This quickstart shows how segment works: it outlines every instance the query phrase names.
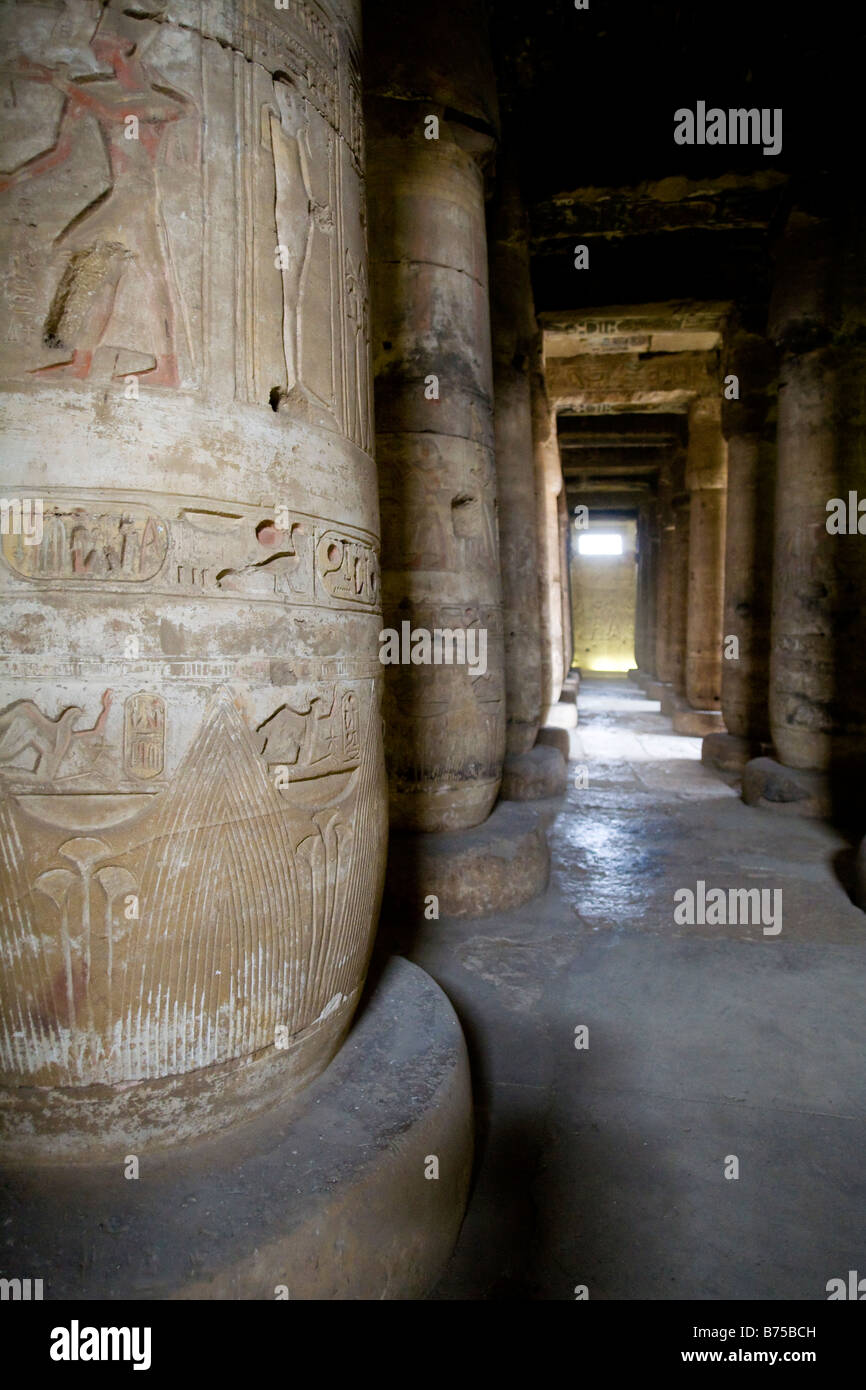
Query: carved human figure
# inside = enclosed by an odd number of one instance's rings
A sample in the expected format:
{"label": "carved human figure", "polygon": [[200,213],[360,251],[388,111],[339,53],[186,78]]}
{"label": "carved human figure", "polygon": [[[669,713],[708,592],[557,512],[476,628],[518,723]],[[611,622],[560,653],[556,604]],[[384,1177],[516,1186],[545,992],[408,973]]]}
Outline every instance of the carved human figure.
{"label": "carved human figure", "polygon": [[80,706],[72,706],[63,711],[57,720],[51,720],[31,701],[18,702],[0,715],[0,765],[10,766],[16,757],[29,750],[36,753],[37,760],[33,770],[41,781],[50,781],[56,778],[67,755],[74,744],[81,746],[95,744],[100,748],[104,739],[105,727],[111,703],[111,691],[107,690],[102,695],[101,712],[91,729],[75,730],[74,725],[83,712]]}
{"label": "carved human figure", "polygon": [[[67,97],[56,146],[0,182],[0,191],[50,174],[71,159],[82,122],[97,121],[109,161],[111,184],[108,194],[74,217],[56,239],[66,256],[43,329],[45,347],[70,350],[70,358],[37,369],[83,379],[90,375],[95,354],[101,346],[152,358],[152,366],[137,367],[154,384],[177,385],[176,300],[170,254],[160,206],[157,167],[166,130],[190,111],[193,102],[145,62],[146,43],[137,46],[122,35],[97,31],[89,45],[99,70],[80,81],[24,58],[19,63],[20,76],[52,86]],[[119,323],[114,311],[121,283],[131,275],[136,285],[135,321]]]}
{"label": "carved human figure", "polygon": [[348,434],[365,450],[369,450],[371,410],[370,404],[369,351],[370,334],[367,278],[363,266],[356,272],[350,255],[347,250],[346,261],[347,318],[349,323],[350,345],[349,359],[352,367],[349,405],[350,415],[347,424]]}
{"label": "carved human figure", "polygon": [[278,112],[267,107],[275,180],[275,216],[283,291],[283,312],[282,335],[287,377],[287,391],[306,394],[301,378],[301,315],[316,226],[326,229],[330,226],[330,210],[315,199],[311,170],[313,158],[310,146],[309,119],[305,101],[297,89],[278,77],[273,83]]}

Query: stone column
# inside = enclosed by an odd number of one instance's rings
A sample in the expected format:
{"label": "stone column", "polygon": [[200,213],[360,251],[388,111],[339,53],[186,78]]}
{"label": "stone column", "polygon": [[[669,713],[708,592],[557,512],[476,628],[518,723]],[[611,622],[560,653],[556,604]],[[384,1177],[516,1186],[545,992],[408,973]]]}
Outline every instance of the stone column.
{"label": "stone column", "polygon": [[[444,56],[428,39],[424,12],[396,3],[372,6],[367,44],[370,61],[368,101],[370,242],[373,285],[375,395],[383,538],[383,601],[385,629],[402,637],[398,663],[386,668],[386,740],[392,824],[405,830],[440,831],[476,827],[488,816],[499,791],[505,743],[504,661],[494,459],[493,400],[483,162],[491,149],[492,72],[478,74],[471,65],[486,50],[481,6],[446,7],[463,37]],[[451,640],[437,662],[432,633],[453,632],[465,646],[464,660]]]}
{"label": "stone column", "polygon": [[635,635],[635,658],[637,662],[637,682],[645,686],[656,683],[657,606],[658,600],[658,509],[656,499],[648,498],[641,506],[638,515],[638,560]]}
{"label": "stone column", "polygon": [[750,802],[816,815],[860,816],[866,723],[866,580],[859,508],[866,493],[866,355],[862,342],[866,303],[862,274],[864,223],[861,216],[833,214],[834,191],[824,188],[814,208],[798,207],[790,216],[779,251],[769,330],[782,355],[780,367],[769,711],[771,733],[779,762],[761,758],[747,765],[743,796]]}
{"label": "stone column", "polygon": [[495,445],[505,646],[506,754],[521,755],[533,748],[541,719],[541,641],[538,584],[538,537],[533,447],[530,357],[538,332],[533,306],[529,267],[528,226],[515,182],[506,178],[499,184],[491,219],[490,269],[495,405]]}
{"label": "stone column", "polygon": [[561,578],[561,565],[559,543],[558,496],[564,489],[555,414],[551,409],[545,385],[543,361],[539,345],[534,357],[532,385],[534,446],[538,531],[538,580],[541,623],[542,723],[546,723],[552,707],[559,699],[565,674],[563,656]]}
{"label": "stone column", "polygon": [[768,684],[769,680],[771,592],[775,467],[775,405],[776,363],[771,346],[765,338],[732,323],[727,337],[723,371],[726,384],[722,407],[722,425],[727,444],[728,479],[725,566],[724,643],[721,685],[721,706],[727,733],[708,734],[701,753],[704,761],[724,772],[742,772],[746,762],[760,753],[769,740]]}
{"label": "stone column", "polygon": [[672,501],[673,495],[672,462],[666,458],[659,472],[658,500],[659,538],[656,601],[656,651],[655,666],[658,683],[670,687],[672,680],[673,659],[671,622],[673,599],[674,571],[675,517]]}
{"label": "stone column", "polygon": [[720,400],[716,398],[696,398],[690,407],[686,483],[690,497],[688,604],[686,652],[686,698],[691,710],[699,711],[701,717],[696,720],[687,709],[674,715],[674,727],[677,732],[696,734],[723,731],[720,715],[724,585],[725,491],[726,470],[725,444],[720,425]]}
{"label": "stone column", "polygon": [[0,826],[3,846],[0,1029],[0,1109],[11,1153],[70,1158],[178,1143],[221,1128],[297,1091],[329,1063],[349,1027],[365,976],[381,889],[387,829],[381,741],[376,477],[373,463],[359,81],[354,6],[331,5],[336,20],[262,1],[209,8],[207,38],[195,30],[200,7],[31,4],[3,7],[18,106],[2,111],[8,175],[2,182],[2,291],[10,341],[1,363],[8,427],[4,469],[16,516],[40,522],[3,535],[0,576],[6,630],[0,668]]}
{"label": "stone column", "polygon": [[638,682],[649,680],[649,673],[647,667],[647,576],[648,572],[647,557],[649,547],[647,531],[648,531],[645,507],[641,506],[637,518],[637,563],[635,617],[635,642],[636,678]]}
{"label": "stone column", "polygon": [[564,484],[557,495],[557,510],[559,529],[560,585],[562,605],[563,662],[563,682],[567,679],[572,666],[574,652],[570,573],[570,532],[568,508]]}
{"label": "stone column", "polygon": [[679,490],[675,481],[671,503],[674,521],[672,556],[672,587],[669,623],[670,627],[669,642],[671,696],[662,696],[662,713],[673,715],[678,704],[685,703],[686,644],[687,639],[689,566],[690,500],[687,492]]}

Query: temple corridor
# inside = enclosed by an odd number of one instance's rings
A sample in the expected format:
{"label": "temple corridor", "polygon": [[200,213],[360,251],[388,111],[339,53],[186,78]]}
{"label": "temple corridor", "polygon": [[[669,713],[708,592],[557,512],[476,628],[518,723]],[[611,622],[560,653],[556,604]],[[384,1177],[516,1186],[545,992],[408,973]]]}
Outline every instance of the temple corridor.
{"label": "temple corridor", "polygon": [[[866,925],[836,876],[851,854],[842,836],[820,824],[752,809],[700,761],[700,739],[671,735],[669,720],[625,677],[585,676],[580,686],[578,728],[571,731],[571,773],[584,762],[592,769],[587,789],[571,788],[550,829],[553,873],[547,893],[524,908],[477,921],[432,922],[403,949],[442,985],[456,1007],[469,1043],[474,1079],[479,1153],[474,1190],[453,1260],[433,1296],[442,1299],[570,1299],[579,1283],[600,1299],[813,1299],[822,1295],[828,1269],[848,1270],[866,1236],[863,1211],[866,1089],[863,1076]],[[674,890],[695,884],[697,863],[709,886],[771,886],[783,888],[784,926],[779,938],[764,937],[760,926],[675,926]],[[739,1158],[738,1181],[724,1179],[726,1156]],[[590,1029],[587,1050],[573,1047],[577,1025]]]}
{"label": "temple corridor", "polygon": [[[803,23],[788,0],[436,0],[0,0],[0,926],[0,1300],[70,1304],[56,1361],[79,1360],[84,1304],[160,1304],[287,1302],[287,1321],[271,1323],[281,1366],[298,1302],[709,1301],[782,1301],[866,1300],[866,205],[847,151],[859,130],[863,13],[824,5]],[[225,1339],[266,1361],[268,1339],[229,1326]]]}

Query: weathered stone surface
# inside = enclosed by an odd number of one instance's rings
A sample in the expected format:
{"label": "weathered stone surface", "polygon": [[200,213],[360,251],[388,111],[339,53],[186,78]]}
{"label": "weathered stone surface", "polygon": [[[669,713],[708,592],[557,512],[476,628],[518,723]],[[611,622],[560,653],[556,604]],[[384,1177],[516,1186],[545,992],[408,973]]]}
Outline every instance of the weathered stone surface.
{"label": "weathered stone surface", "polygon": [[703,738],[701,757],[703,763],[727,774],[741,774],[747,763],[761,755],[764,750],[758,742],[728,733],[712,733]]}
{"label": "weathered stone surface", "polygon": [[[125,1182],[122,1163],[5,1166],[6,1237],[23,1268],[39,1269],[47,1298],[75,1300],[272,1299],[283,1285],[290,1300],[423,1298],[445,1268],[463,1216],[472,1162],[472,1119],[469,1068],[461,1027],[447,998],[424,971],[398,956],[386,963],[340,1055],[304,1094],[231,1131],[167,1153],[149,1155],[137,1181]],[[429,1154],[439,1157],[438,1181],[424,1178]]]}
{"label": "weathered stone surface", "polygon": [[[376,420],[383,538],[383,605],[385,626],[396,631],[406,619],[418,630],[476,629],[487,641],[484,671],[469,665],[397,665],[386,668],[385,726],[393,824],[419,830],[443,830],[479,824],[488,814],[498,793],[505,742],[504,653],[496,505],[487,252],[482,157],[493,143],[452,111],[442,117],[438,140],[424,138],[429,103],[372,90],[367,101],[371,264],[373,281]],[[382,79],[388,51],[403,49],[396,7],[394,27],[381,29],[376,70]],[[434,44],[429,50],[428,96],[435,97],[439,71]],[[414,80],[422,81],[423,61],[413,64]]]}
{"label": "weathered stone surface", "polygon": [[742,797],[747,804],[782,813],[814,818],[826,818],[832,811],[832,800],[828,776],[820,771],[788,768],[770,757],[760,757],[748,762],[743,772]]}
{"label": "weathered stone surface", "polygon": [[478,917],[520,906],[546,889],[549,872],[549,850],[542,822],[530,807],[512,802],[500,802],[483,825],[456,833],[392,836],[386,887],[386,913],[399,906],[400,910],[422,914],[429,894],[437,896],[440,915],[447,917]]}
{"label": "weathered stone surface", "polygon": [[724,550],[726,495],[726,446],[720,427],[720,397],[716,396],[695,400],[689,410],[689,435],[686,482],[690,494],[688,604],[685,668],[686,697],[695,710],[719,709],[721,699],[721,684],[724,588]]}
{"label": "weathered stone surface", "polygon": [[495,406],[494,413],[500,554],[503,593],[506,729],[506,753],[523,754],[533,747],[540,720],[542,696],[541,641],[538,583],[538,527],[534,466],[530,358],[538,332],[533,311],[526,218],[515,183],[502,176],[491,218],[490,274]]}
{"label": "weathered stone surface", "polygon": [[670,613],[670,636],[668,649],[670,658],[669,678],[679,697],[686,694],[686,660],[689,590],[690,514],[691,506],[688,492],[674,494],[672,501],[675,522],[674,527],[672,567],[673,571]]}
{"label": "weathered stone surface", "polygon": [[567,728],[545,726],[539,730],[536,741],[536,746],[551,747],[559,750],[563,757],[567,762],[570,756],[570,736]]}
{"label": "weathered stone surface", "polygon": [[539,339],[533,351],[531,376],[537,525],[538,529],[538,584],[540,616],[542,696],[541,722],[547,722],[550,709],[559,697],[565,673],[564,660],[563,613],[558,498],[564,486],[556,425],[556,417],[547,394],[545,369]]}
{"label": "weathered stone surface", "polygon": [[862,537],[845,521],[840,532],[832,533],[828,502],[866,497],[866,354],[863,347],[866,301],[861,273],[866,227],[859,209],[842,220],[816,216],[804,209],[793,209],[779,248],[779,265],[770,316],[770,334],[782,353],[778,407],[778,438],[769,724],[778,756],[788,767],[828,771],[834,762],[861,766],[866,728],[866,569],[863,563]]}
{"label": "weathered stone surface", "polygon": [[[360,100],[355,7],[331,6],[333,20],[299,0],[288,11],[256,3],[206,7],[184,8],[27,4],[2,7],[21,105],[5,103],[14,152],[0,194],[4,316],[10,339],[1,364],[6,406],[5,478],[9,495],[44,501],[42,540],[3,535],[0,586],[6,619],[0,665],[0,826],[6,855],[0,947],[4,960],[0,1029],[0,1106],[10,1142],[40,1152],[84,1152],[122,1139],[138,1148],[229,1124],[305,1083],[328,1063],[349,1025],[366,969],[384,869],[386,804],[381,744],[376,476],[373,463]],[[15,135],[26,107],[35,138]]]}
{"label": "weathered stone surface", "polygon": [[660,470],[658,484],[657,514],[658,520],[658,549],[656,595],[655,636],[656,645],[654,667],[659,683],[671,684],[672,656],[670,648],[671,634],[675,517],[672,504],[673,493],[672,460],[666,459]]}
{"label": "weathered stone surface", "polygon": [[[527,801],[559,796],[565,794],[567,783],[567,757],[557,748],[552,746],[536,745],[531,751],[517,755],[506,755],[501,792],[502,800]],[[559,731],[567,734],[566,730]]]}
{"label": "weathered stone surface", "polygon": [[671,687],[665,683],[658,681],[650,681],[646,686],[645,691],[647,698],[654,701],[661,701],[663,697]]}
{"label": "weathered stone surface", "polygon": [[675,686],[671,685],[665,687],[660,696],[660,712],[667,717],[672,717],[676,710],[681,706],[682,698],[676,691]]}
{"label": "weathered stone surface", "polygon": [[635,654],[639,669],[653,681],[656,677],[656,634],[658,591],[658,552],[659,542],[658,519],[658,507],[656,499],[648,498],[642,503],[638,513],[637,532],[637,560],[636,603],[634,636]]}
{"label": "weathered stone surface", "polygon": [[705,352],[674,352],[655,354],[644,359],[636,354],[627,353],[604,355],[580,354],[571,358],[551,357],[547,364],[547,383],[551,400],[557,409],[571,409],[580,412],[602,407],[607,410],[654,407],[668,411],[686,411],[693,397],[711,394],[716,386],[716,370],[712,354]]}
{"label": "weathered stone surface", "polygon": [[678,703],[673,710],[672,721],[674,732],[683,735],[700,737],[717,732],[725,732],[724,723],[720,712],[712,710],[699,710],[687,704]]}
{"label": "weathered stone surface", "polygon": [[737,377],[738,399],[722,399],[722,423],[727,443],[728,472],[725,573],[724,635],[738,638],[738,656],[722,661],[722,712],[730,732],[752,742],[769,740],[768,694],[771,629],[772,584],[767,580],[773,549],[774,496],[776,460],[774,411],[776,382],[775,354],[767,340],[732,324],[728,333],[723,373]]}
{"label": "weathered stone surface", "polygon": [[574,657],[574,632],[570,578],[570,522],[564,478],[557,497],[557,510],[559,541],[559,562],[563,671],[564,676],[570,671]]}

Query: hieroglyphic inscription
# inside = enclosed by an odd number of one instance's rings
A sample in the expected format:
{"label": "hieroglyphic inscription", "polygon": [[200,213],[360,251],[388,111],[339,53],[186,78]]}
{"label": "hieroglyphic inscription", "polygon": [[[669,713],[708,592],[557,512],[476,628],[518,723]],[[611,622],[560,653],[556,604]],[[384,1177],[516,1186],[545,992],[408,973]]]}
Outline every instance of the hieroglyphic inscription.
{"label": "hieroglyphic inscription", "polygon": [[87,581],[106,579],[117,581],[140,582],[153,578],[161,568],[167,552],[169,535],[167,524],[150,508],[132,504],[94,503],[78,505],[68,502],[51,504],[44,509],[42,539],[38,546],[28,545],[21,534],[4,534],[0,552],[11,569],[23,578],[40,580],[59,579]]}

